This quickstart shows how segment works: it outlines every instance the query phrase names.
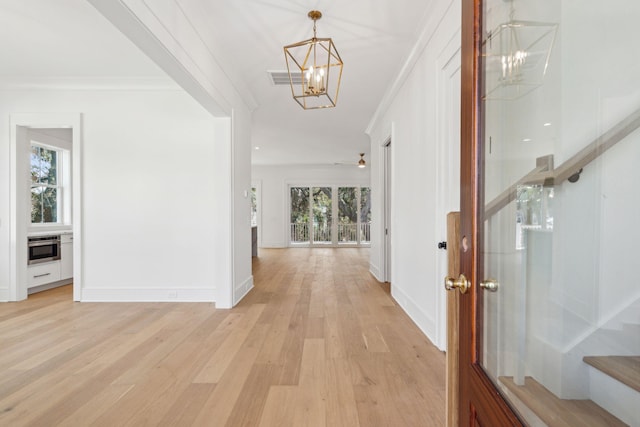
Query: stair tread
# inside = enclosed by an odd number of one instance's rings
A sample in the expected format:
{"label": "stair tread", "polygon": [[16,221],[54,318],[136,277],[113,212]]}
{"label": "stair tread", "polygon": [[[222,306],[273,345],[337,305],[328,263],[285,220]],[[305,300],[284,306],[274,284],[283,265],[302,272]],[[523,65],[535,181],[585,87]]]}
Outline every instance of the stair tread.
{"label": "stair tread", "polygon": [[628,426],[626,424],[591,400],[580,400],[560,399],[531,377],[525,377],[525,384],[521,386],[515,384],[512,377],[499,377],[499,381],[503,384],[513,393],[544,422],[550,427],[571,427],[580,425],[613,427],[618,426]]}
{"label": "stair tread", "polygon": [[640,392],[640,356],[584,356],[583,361],[588,364],[614,378],[635,390]]}

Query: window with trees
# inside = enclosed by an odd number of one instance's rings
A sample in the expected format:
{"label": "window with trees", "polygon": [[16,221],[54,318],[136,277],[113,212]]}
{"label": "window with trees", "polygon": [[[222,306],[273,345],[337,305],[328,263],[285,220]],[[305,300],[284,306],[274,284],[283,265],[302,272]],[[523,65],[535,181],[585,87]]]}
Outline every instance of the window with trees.
{"label": "window with trees", "polygon": [[360,243],[370,243],[370,236],[371,214],[371,191],[369,187],[361,187],[360,190]]}
{"label": "window with trees", "polygon": [[370,240],[370,187],[311,187],[305,186],[303,187],[290,187],[290,240],[291,244],[353,245],[368,244]]}
{"label": "window with trees", "polygon": [[59,173],[60,157],[60,151],[55,149],[50,148],[35,144],[31,144],[30,164],[31,182],[31,222],[35,224],[58,223],[61,218],[61,196],[62,190]]}
{"label": "window with trees", "polygon": [[257,191],[256,187],[252,187],[251,190],[251,225],[252,227],[257,226]]}

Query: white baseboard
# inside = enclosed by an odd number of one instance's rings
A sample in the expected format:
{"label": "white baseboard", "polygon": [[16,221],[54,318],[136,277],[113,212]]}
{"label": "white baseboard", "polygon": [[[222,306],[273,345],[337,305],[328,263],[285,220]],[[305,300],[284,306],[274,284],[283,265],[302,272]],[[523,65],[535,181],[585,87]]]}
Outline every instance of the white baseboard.
{"label": "white baseboard", "polygon": [[0,302],[8,302],[9,300],[9,289],[0,289]]}
{"label": "white baseboard", "polygon": [[370,264],[370,272],[378,282],[384,282],[383,278],[381,277],[382,275],[379,268],[375,265],[371,263]]}
{"label": "white baseboard", "polygon": [[210,289],[164,288],[162,289],[82,289],[80,301],[83,302],[215,302],[215,289]]}
{"label": "white baseboard", "polygon": [[234,290],[234,306],[242,300],[248,293],[254,287],[253,276],[251,276],[248,278],[239,285],[236,286]]}
{"label": "white baseboard", "polygon": [[437,336],[436,331],[436,325],[434,320],[424,311],[409,297],[401,290],[396,287],[394,287],[392,282],[391,287],[391,295],[410,318],[434,345],[436,344],[435,337]]}
{"label": "white baseboard", "polygon": [[265,242],[263,241],[261,245],[260,245],[258,249],[263,248],[267,249],[272,248],[285,248],[289,246],[286,243],[282,242]]}

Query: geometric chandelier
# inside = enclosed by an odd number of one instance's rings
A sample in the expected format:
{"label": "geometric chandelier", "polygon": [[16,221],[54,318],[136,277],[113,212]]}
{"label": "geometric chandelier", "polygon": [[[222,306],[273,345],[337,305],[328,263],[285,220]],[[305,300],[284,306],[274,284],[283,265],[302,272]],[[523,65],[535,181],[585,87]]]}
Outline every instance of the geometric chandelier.
{"label": "geometric chandelier", "polygon": [[485,89],[483,98],[509,100],[520,98],[538,87],[542,86],[549,64],[559,24],[554,23],[514,20],[512,8],[509,21],[500,24],[488,34],[487,38],[483,43],[483,55],[485,59]]}
{"label": "geometric chandelier", "polygon": [[284,50],[292,93],[294,100],[304,109],[334,108],[337,102],[342,72],[343,63],[331,38],[316,38],[316,21],[322,17],[321,12],[313,10],[308,13],[308,17],[314,21],[313,28],[313,38],[285,46]]}

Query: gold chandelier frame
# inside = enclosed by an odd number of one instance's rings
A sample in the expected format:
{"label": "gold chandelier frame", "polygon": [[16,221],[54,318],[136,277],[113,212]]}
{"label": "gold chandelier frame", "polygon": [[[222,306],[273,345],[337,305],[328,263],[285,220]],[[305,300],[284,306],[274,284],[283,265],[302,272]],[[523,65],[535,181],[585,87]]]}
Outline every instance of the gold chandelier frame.
{"label": "gold chandelier frame", "polygon": [[313,38],[284,46],[284,51],[292,94],[295,101],[304,109],[315,109],[336,107],[342,75],[343,62],[331,38],[318,38],[316,34],[316,22],[323,16],[320,11],[312,10],[307,15],[313,22]]}

